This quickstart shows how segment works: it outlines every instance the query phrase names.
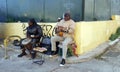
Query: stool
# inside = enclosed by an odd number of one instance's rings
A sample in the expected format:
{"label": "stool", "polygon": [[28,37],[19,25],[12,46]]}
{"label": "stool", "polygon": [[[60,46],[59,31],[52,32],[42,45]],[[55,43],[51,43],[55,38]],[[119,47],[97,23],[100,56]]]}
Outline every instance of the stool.
{"label": "stool", "polygon": [[37,47],[32,50],[39,52],[41,54],[40,59],[41,60],[34,61],[32,62],[40,65],[41,65],[45,62],[45,58],[43,57],[45,57],[42,53],[45,51],[47,51],[47,49],[43,47]]}

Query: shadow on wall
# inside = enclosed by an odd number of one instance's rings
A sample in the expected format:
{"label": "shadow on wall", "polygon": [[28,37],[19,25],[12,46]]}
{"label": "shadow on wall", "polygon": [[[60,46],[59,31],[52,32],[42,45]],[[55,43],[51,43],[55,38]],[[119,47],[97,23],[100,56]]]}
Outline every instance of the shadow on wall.
{"label": "shadow on wall", "polygon": [[7,31],[9,27],[6,26],[8,25],[0,23],[0,38],[4,38],[7,37]]}

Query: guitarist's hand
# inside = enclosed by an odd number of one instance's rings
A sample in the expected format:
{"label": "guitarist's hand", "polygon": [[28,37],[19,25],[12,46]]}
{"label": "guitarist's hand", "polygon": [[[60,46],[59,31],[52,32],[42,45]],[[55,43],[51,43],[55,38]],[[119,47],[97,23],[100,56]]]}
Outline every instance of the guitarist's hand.
{"label": "guitarist's hand", "polygon": [[64,27],[61,31],[65,33],[68,33],[68,28],[66,27]]}

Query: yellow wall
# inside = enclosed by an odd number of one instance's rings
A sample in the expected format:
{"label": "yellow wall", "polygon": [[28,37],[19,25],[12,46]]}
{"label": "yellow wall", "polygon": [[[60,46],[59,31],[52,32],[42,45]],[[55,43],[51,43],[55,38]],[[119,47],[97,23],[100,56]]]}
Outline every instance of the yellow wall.
{"label": "yellow wall", "polygon": [[14,35],[18,35],[22,37],[25,37],[24,33],[23,35],[22,23],[0,23],[0,38],[6,38],[7,36]]}
{"label": "yellow wall", "polygon": [[[118,20],[104,21],[99,21],[83,22],[76,22],[75,38],[75,39],[77,46],[77,52],[75,53],[80,54],[82,54],[94,49],[95,48],[99,45],[105,42],[106,40],[107,42],[109,38],[112,33],[115,33],[116,29],[120,26],[120,20],[117,19]],[[0,25],[0,38],[4,38],[11,35],[18,35],[22,37],[23,39],[25,36],[25,34],[23,34],[23,24],[26,26],[27,26],[27,23],[2,23]],[[40,25],[43,24],[42,25],[46,24],[44,25],[49,25],[49,24],[54,26],[57,23],[39,23]],[[115,16],[114,19],[116,19],[116,18]]]}
{"label": "yellow wall", "polygon": [[[18,35],[22,37],[23,38],[27,37],[25,35],[25,31],[24,33],[23,29],[26,29],[22,27],[27,27],[29,25],[26,23],[0,23],[0,38],[6,38],[8,36],[14,35]],[[56,23],[39,23],[37,24],[44,25],[52,25],[54,27]],[[52,30],[49,32],[52,33]],[[44,29],[45,30],[45,26]],[[49,29],[49,28],[48,27],[48,29]],[[45,31],[45,32],[46,32],[47,31]]]}
{"label": "yellow wall", "polygon": [[107,42],[112,33],[116,33],[115,32],[118,27],[119,26],[120,26],[118,23],[120,23],[120,20],[119,22],[117,21],[96,21],[94,22],[82,22],[80,23],[80,27],[81,27],[79,31],[80,31],[80,41],[82,41],[78,43],[80,43],[80,50],[79,54],[81,54],[89,51],[92,50],[102,43],[104,43],[106,40]]}

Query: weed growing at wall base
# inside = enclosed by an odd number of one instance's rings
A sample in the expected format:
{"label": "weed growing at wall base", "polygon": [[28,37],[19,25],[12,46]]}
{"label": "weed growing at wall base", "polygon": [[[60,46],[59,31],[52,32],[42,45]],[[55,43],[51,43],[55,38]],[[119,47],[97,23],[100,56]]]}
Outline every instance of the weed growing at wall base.
{"label": "weed growing at wall base", "polygon": [[110,35],[109,40],[113,41],[113,40],[117,39],[120,35],[120,28],[119,26],[115,34],[111,34],[111,37]]}

